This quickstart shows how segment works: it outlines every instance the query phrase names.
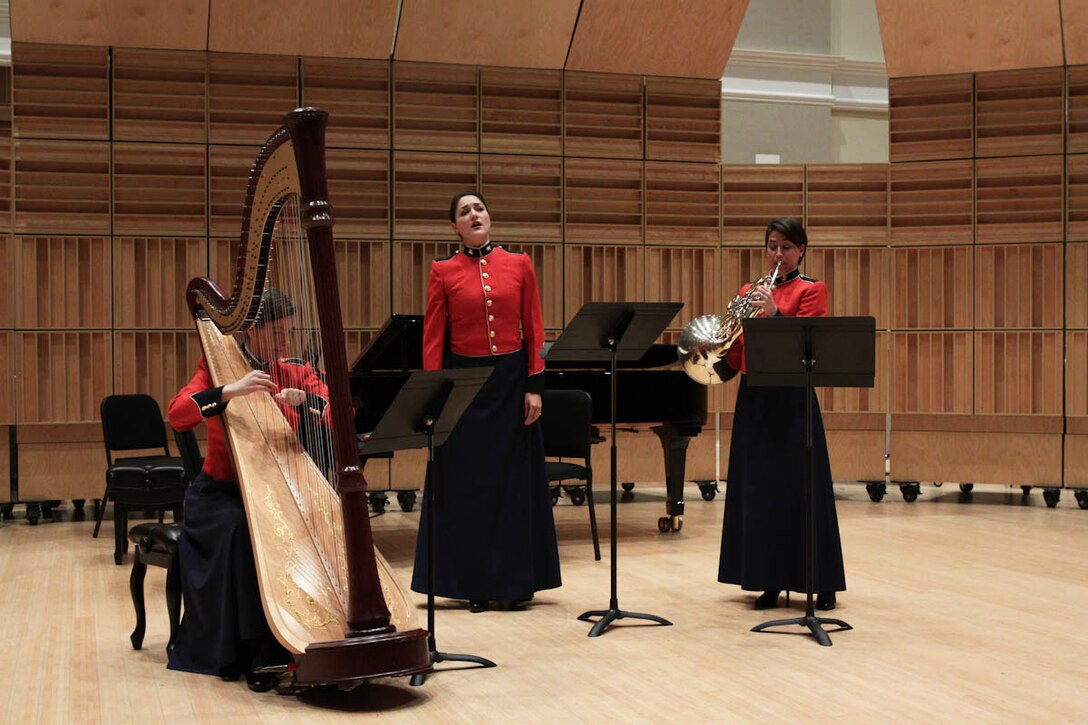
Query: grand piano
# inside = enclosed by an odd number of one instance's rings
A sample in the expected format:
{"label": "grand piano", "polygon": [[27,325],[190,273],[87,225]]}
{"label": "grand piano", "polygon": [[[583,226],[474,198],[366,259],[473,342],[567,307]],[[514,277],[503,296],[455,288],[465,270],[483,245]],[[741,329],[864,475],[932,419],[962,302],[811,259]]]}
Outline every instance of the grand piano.
{"label": "grand piano", "polygon": [[[683,494],[688,444],[700,433],[707,418],[707,388],[693,381],[675,365],[677,358],[675,345],[654,345],[639,361],[618,363],[617,396],[617,423],[624,426],[648,425],[660,440],[663,452],[667,498],[665,515],[658,520],[658,528],[662,532],[680,531],[685,504]],[[393,315],[352,364],[351,387],[356,413],[356,430],[361,433],[373,430],[411,372],[422,368],[422,315]],[[607,362],[565,362],[548,357],[544,374],[546,389],[578,389],[588,391],[593,401],[593,424],[610,424],[611,389]],[[715,482],[700,482],[703,499],[711,500],[717,490]],[[633,484],[624,482],[624,490],[630,490]]]}

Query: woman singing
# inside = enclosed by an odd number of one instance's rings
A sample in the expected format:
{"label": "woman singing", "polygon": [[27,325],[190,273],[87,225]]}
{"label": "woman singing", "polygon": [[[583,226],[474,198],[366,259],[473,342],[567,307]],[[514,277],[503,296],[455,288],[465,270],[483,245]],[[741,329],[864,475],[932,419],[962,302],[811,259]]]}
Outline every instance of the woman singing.
{"label": "woman singing", "polygon": [[295,308],[293,302],[278,289],[265,290],[260,317],[247,334],[245,349],[254,369],[237,381],[220,387],[214,386],[203,356],[193,378],[168,404],[170,426],[179,431],[189,430],[203,421],[207,424],[207,451],[202,470],[186,493],[184,523],[178,547],[185,613],[167,666],[172,669],[215,675],[234,680],[244,674],[253,686],[252,669],[289,662],[289,655],[270,632],[263,610],[245,512],[220,416],[232,399],[255,394],[272,394],[295,431],[327,424],[327,388],[320,373],[302,360],[285,357],[294,324]]}
{"label": "woman singing", "polygon": [[543,321],[535,273],[528,255],[506,251],[490,243],[490,216],[483,197],[475,191],[454,195],[448,216],[463,248],[431,265],[424,322],[424,367],[429,370],[489,366],[495,369],[443,446],[436,451],[434,511],[429,508],[430,493],[424,494],[412,590],[427,592],[427,518],[434,515],[435,549],[435,595],[469,601],[470,612],[484,612],[492,600],[520,607],[538,591],[561,585],[557,543],[544,464],[540,421],[543,385]]}
{"label": "woman singing", "polygon": [[[723,380],[740,372],[728,468],[725,513],[718,578],[720,582],[738,584],[745,590],[764,592],[754,602],[756,610],[776,607],[781,590],[806,592],[805,528],[806,408],[806,388],[772,387],[748,387],[743,342],[741,336],[726,353]],[[757,287],[751,299],[765,316],[827,316],[829,295],[824,283],[801,275],[798,268],[807,248],[807,234],[798,219],[780,218],[771,221],[765,231],[765,247],[769,266],[782,265],[771,285]],[[814,589],[818,594],[817,607],[823,611],[835,608],[835,592],[845,590],[845,579],[826,440],[818,405],[813,393],[814,506],[816,539]],[[748,293],[750,285],[743,286],[739,294]]]}

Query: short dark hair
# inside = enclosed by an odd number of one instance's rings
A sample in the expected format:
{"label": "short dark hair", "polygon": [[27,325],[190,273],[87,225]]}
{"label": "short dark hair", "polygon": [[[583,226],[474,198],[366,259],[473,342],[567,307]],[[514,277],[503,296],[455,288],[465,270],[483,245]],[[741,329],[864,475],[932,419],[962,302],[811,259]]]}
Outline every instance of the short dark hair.
{"label": "short dark hair", "polygon": [[798,219],[791,217],[780,217],[772,220],[767,226],[765,232],[765,238],[764,247],[769,243],[769,236],[774,230],[781,234],[788,240],[799,246],[804,245],[805,249],[802,253],[801,259],[803,259],[807,248],[808,240],[806,230],[802,224]]}
{"label": "short dark hair", "polygon": [[451,200],[449,212],[449,218],[450,222],[456,222],[456,213],[459,202],[461,199],[467,196],[474,196],[478,197],[486,209],[488,205],[482,194],[478,191],[471,190],[460,192],[454,195]]}
{"label": "short dark hair", "polygon": [[296,314],[296,307],[290,297],[278,289],[270,287],[263,292],[262,297],[261,311],[254,323],[255,327],[260,327],[267,323],[273,322]]}

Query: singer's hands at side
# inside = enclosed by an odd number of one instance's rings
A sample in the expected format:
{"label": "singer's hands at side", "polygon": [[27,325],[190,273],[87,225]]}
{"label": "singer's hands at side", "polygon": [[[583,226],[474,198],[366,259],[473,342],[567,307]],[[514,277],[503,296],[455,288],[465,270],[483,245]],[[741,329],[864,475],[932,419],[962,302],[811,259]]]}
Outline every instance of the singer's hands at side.
{"label": "singer's hands at side", "polygon": [[753,305],[760,308],[765,316],[771,317],[777,314],[778,309],[775,303],[772,291],[770,287],[766,285],[758,285],[752,297]]}
{"label": "singer's hands at side", "polygon": [[526,426],[530,425],[540,418],[542,411],[542,395],[538,393],[526,393],[524,405],[525,418],[524,423]]}
{"label": "singer's hands at side", "polygon": [[234,398],[261,392],[270,394],[280,403],[290,406],[296,406],[305,402],[306,396],[305,392],[296,388],[286,388],[280,389],[268,373],[258,370],[252,370],[238,380],[224,386],[221,399],[224,403]]}

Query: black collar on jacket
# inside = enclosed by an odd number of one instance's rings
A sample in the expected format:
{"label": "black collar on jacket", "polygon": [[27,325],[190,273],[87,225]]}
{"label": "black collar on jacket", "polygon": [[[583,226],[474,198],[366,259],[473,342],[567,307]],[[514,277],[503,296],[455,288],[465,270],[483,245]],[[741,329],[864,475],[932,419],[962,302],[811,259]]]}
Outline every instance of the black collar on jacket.
{"label": "black collar on jacket", "polygon": [[463,251],[468,257],[475,258],[479,258],[489,255],[495,248],[494,246],[490,241],[485,244],[477,248],[466,245],[463,245]]}

